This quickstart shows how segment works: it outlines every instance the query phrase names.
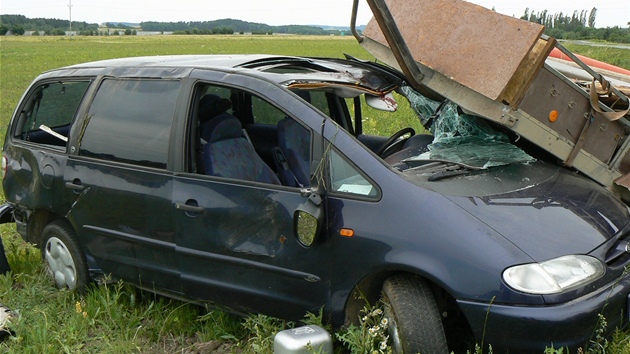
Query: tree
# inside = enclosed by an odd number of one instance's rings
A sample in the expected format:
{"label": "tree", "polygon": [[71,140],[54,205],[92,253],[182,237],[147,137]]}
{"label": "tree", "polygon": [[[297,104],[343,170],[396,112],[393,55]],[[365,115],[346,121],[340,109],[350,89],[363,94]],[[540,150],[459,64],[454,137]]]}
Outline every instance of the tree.
{"label": "tree", "polygon": [[24,27],[23,27],[20,25],[13,25],[11,29],[11,31],[13,34],[14,35],[24,35],[25,31]]}
{"label": "tree", "polygon": [[7,25],[0,23],[0,36],[2,36],[6,35],[9,30],[9,27]]}
{"label": "tree", "polygon": [[588,20],[588,27],[593,28],[595,27],[595,24],[597,12],[597,8],[593,7],[589,15]]}
{"label": "tree", "polygon": [[524,12],[523,16],[522,16],[519,18],[527,21],[529,21],[529,16],[530,18],[529,12],[529,8],[526,8]]}

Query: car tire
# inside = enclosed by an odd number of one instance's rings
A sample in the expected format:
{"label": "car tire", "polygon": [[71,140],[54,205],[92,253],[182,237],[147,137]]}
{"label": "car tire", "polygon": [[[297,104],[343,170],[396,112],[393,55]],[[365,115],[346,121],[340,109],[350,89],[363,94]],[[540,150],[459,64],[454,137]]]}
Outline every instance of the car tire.
{"label": "car tire", "polygon": [[448,347],[439,311],[432,293],[426,282],[420,277],[409,275],[401,275],[388,278],[383,285],[382,294],[385,305],[384,314],[388,321],[388,329],[394,354],[413,353],[448,353]]}
{"label": "car tire", "polygon": [[78,241],[74,231],[65,221],[59,220],[46,225],[42,233],[42,244],[41,248],[42,256],[46,270],[49,275],[54,281],[58,288],[82,291],[90,280],[88,270],[86,257]]}

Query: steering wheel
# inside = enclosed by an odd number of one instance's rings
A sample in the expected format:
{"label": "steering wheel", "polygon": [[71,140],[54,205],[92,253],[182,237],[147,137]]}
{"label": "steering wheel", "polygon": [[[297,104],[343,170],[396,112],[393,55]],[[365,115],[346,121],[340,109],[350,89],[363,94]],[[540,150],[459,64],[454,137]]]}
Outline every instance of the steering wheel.
{"label": "steering wheel", "polygon": [[398,131],[388,138],[379,148],[376,152],[377,156],[385,157],[390,154],[383,155],[387,150],[392,148],[397,145],[403,143],[406,139],[399,141],[397,140],[406,134],[411,134],[407,139],[414,135],[415,135],[415,130],[409,126]]}

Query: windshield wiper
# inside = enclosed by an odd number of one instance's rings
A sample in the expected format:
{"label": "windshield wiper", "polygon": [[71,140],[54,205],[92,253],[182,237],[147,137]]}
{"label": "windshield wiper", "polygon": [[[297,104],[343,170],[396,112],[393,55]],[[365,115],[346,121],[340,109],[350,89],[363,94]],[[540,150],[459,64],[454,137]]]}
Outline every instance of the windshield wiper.
{"label": "windshield wiper", "polygon": [[424,160],[418,159],[406,159],[402,161],[412,167],[412,168],[406,171],[415,170],[413,171],[423,170],[424,174],[429,174],[428,181],[436,181],[452,177],[476,172],[488,169],[487,168],[475,166],[453,161],[434,159],[428,159]]}
{"label": "windshield wiper", "polygon": [[411,158],[405,159],[399,161],[406,164],[413,168],[414,167],[421,167],[434,166],[446,164],[450,164],[460,166],[469,170],[482,170],[487,168],[481,167],[463,163],[461,162],[453,161],[442,159],[426,159]]}
{"label": "windshield wiper", "polygon": [[477,172],[466,169],[459,169],[457,170],[440,171],[428,177],[428,181],[436,181],[456,176],[467,174],[473,172]]}

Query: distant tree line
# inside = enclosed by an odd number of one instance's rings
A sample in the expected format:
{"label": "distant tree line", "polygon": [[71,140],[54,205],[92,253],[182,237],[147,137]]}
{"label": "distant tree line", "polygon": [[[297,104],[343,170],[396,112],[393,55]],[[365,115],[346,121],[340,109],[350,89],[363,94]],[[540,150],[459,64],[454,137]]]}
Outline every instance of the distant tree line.
{"label": "distant tree line", "polygon": [[232,19],[222,19],[213,21],[169,22],[141,22],[140,25],[144,31],[150,31],[169,32],[191,34],[223,34],[242,33],[265,34],[277,33],[284,34],[319,35],[337,35],[341,32],[337,30],[325,30],[319,27],[314,26],[298,25],[272,26],[266,24],[249,22]]}
{"label": "distant tree line", "polygon": [[133,29],[133,27],[128,25],[124,23],[120,23],[106,22],[103,26],[111,29],[112,28],[125,30],[129,29]]}
{"label": "distant tree line", "polygon": [[558,39],[579,40],[577,39],[590,40],[602,40],[610,42],[626,43],[630,43],[630,28],[622,28],[618,26],[603,28],[595,28],[596,24],[597,8],[593,7],[590,12],[586,10],[578,11],[574,11],[571,15],[562,13],[550,13],[546,10],[539,12],[531,11],[528,7],[521,18],[525,20],[546,26],[545,34]]}
{"label": "distant tree line", "polygon": [[[295,25],[272,26],[265,24],[232,19],[222,19],[213,21],[169,22],[141,22],[140,26],[143,31],[162,32],[172,32],[178,34],[230,34],[237,33],[270,34],[329,35],[339,35],[341,30],[326,30],[316,26]],[[15,35],[24,35],[27,31],[34,35],[65,35],[69,27],[69,20],[36,18],[31,19],[21,15],[0,15],[0,35],[6,35],[9,31]],[[107,30],[99,29],[99,24],[72,21],[72,30],[78,34],[90,36],[99,35],[137,35],[137,30],[127,24],[110,22],[104,24]]]}
{"label": "distant tree line", "polygon": [[[67,20],[36,18],[32,19],[21,15],[0,15],[0,35],[5,35],[9,32],[14,35],[24,35],[27,31],[36,36],[40,35],[59,36],[66,35],[71,23]],[[137,30],[129,26],[122,24],[106,23],[107,30],[99,30],[98,24],[91,24],[84,22],[72,21],[72,31],[79,35],[92,36],[127,35],[137,35]]]}
{"label": "distant tree line", "polygon": [[[15,35],[22,35],[26,33],[26,31],[35,31],[39,34],[54,35],[64,35],[69,28],[69,20],[37,18],[28,18],[22,15],[0,15],[0,35],[5,35],[10,31]],[[81,32],[86,31],[98,31],[98,25],[79,21],[75,22],[73,20],[72,25],[73,31]]]}
{"label": "distant tree line", "polygon": [[221,34],[234,34],[234,30],[232,28],[228,27],[215,27],[217,28],[209,29],[201,29],[197,28],[182,30],[177,30],[172,33],[178,35],[183,34],[204,35]]}

